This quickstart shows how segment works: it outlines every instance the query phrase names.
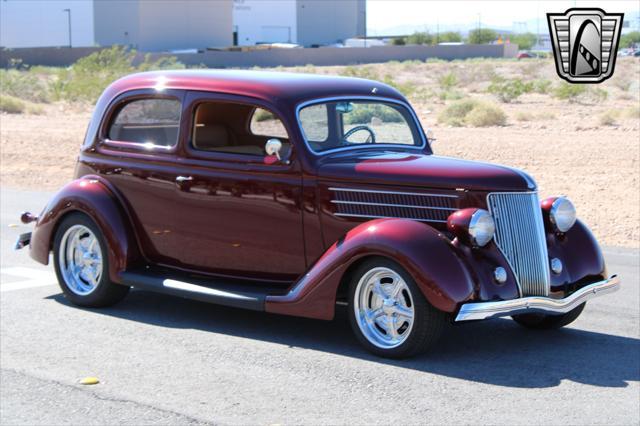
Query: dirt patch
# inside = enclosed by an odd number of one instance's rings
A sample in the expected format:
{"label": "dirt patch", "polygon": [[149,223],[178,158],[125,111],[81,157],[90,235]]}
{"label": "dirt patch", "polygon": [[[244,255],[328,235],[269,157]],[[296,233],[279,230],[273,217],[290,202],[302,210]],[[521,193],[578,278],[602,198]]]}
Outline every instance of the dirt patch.
{"label": "dirt patch", "polygon": [[[619,89],[614,81],[605,87],[610,92],[606,101],[585,105],[558,100],[543,94],[525,94],[516,103],[499,104],[508,116],[507,126],[483,128],[457,128],[438,124],[437,117],[449,102],[436,99],[427,100],[420,94],[412,96],[412,102],[425,128],[432,128],[438,140],[434,146],[436,154],[503,164],[525,170],[537,180],[541,197],[560,194],[569,196],[576,205],[580,217],[592,230],[602,245],[639,247],[640,235],[640,119],[632,113],[619,115],[614,125],[603,125],[597,118],[608,111],[632,111],[640,106],[639,95],[640,61],[632,59],[619,61],[617,73],[631,80],[631,89]],[[72,178],[75,161],[91,115],[90,109],[72,105],[56,104],[44,106],[43,115],[0,115],[0,184],[5,187],[45,190],[55,190]],[[470,80],[468,85],[458,88],[465,96],[498,103],[493,96],[483,91],[485,84],[469,76],[497,72],[508,75],[523,76],[535,73],[553,78],[552,63],[500,62],[495,64],[486,61],[475,63],[399,64],[395,76],[418,86],[422,94],[427,90],[438,90],[437,76],[452,68],[458,70],[460,81]],[[310,71],[329,73],[341,73],[341,67],[317,67]]]}

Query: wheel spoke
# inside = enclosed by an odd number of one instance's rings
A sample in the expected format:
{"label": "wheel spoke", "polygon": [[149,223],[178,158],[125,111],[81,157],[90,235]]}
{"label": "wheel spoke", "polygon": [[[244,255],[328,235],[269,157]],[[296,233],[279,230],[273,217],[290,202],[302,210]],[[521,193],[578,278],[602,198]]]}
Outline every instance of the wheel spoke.
{"label": "wheel spoke", "polygon": [[405,318],[412,321],[414,313],[413,310],[407,307],[400,305],[396,305],[395,308],[396,313],[400,316]]}
{"label": "wheel spoke", "polygon": [[381,298],[383,299],[387,298],[387,295],[383,288],[380,280],[379,279],[374,282],[373,286],[372,291]]}
{"label": "wheel spoke", "polygon": [[398,337],[397,328],[398,330],[397,317],[396,317],[392,315],[391,316],[387,316],[386,326],[387,324],[386,330],[388,334],[388,336],[392,339],[397,339]]}
{"label": "wheel spoke", "polygon": [[384,310],[383,312],[382,308],[378,308],[371,311],[365,311],[365,314],[367,321],[372,322],[374,321],[383,315],[384,315]]}

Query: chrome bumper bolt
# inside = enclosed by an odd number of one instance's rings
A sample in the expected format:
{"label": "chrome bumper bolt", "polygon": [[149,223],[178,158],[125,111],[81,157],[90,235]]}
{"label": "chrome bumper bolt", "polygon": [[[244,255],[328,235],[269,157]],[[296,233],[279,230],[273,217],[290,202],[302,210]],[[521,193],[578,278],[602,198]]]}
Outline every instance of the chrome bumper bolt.
{"label": "chrome bumper bolt", "polygon": [[555,274],[559,274],[561,273],[563,269],[563,265],[560,259],[556,258],[552,258],[550,262],[550,267],[553,273]]}
{"label": "chrome bumper bolt", "polygon": [[506,283],[507,277],[507,273],[504,267],[497,267],[494,271],[494,279],[497,283],[502,284]]}

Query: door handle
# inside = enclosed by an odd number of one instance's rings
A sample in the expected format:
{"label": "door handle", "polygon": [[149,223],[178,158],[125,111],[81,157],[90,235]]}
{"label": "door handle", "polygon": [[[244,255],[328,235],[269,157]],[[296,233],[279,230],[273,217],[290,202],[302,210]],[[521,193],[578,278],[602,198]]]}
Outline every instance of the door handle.
{"label": "door handle", "polygon": [[193,180],[193,177],[191,176],[177,176],[175,180],[178,184],[185,183],[183,182],[188,182]]}

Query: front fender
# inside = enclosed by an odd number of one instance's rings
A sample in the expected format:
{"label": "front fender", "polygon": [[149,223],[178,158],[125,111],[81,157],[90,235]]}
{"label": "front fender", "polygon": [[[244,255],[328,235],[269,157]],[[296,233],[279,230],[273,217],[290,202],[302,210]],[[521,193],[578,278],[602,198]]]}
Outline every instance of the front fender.
{"label": "front fender", "polygon": [[432,227],[422,223],[406,219],[380,219],[363,223],[349,231],[346,235],[329,248],[300,281],[285,295],[267,297],[265,308],[268,312],[323,319],[332,319],[334,315],[336,294],[343,275],[353,263],[364,257],[373,256],[385,256],[397,262],[410,273],[425,296],[434,307],[446,312],[454,312],[460,303],[474,297],[474,281],[456,248],[448,239]]}
{"label": "front fender", "polygon": [[551,273],[551,282],[552,290],[571,290],[567,285],[593,282],[594,279],[604,279],[608,278],[603,255],[596,240],[588,228],[578,219],[573,227],[565,233],[559,234],[548,227],[546,233],[549,257],[561,259],[564,268],[560,274]]}
{"label": "front fender", "polygon": [[89,216],[98,226],[102,232],[107,245],[107,252],[109,263],[109,275],[112,281],[118,282],[118,273],[125,270],[129,264],[139,258],[139,253],[129,221],[120,201],[113,190],[109,188],[108,184],[97,177],[88,176],[73,181],[64,186],[51,200],[40,215],[34,229],[30,245],[30,254],[33,259],[44,264],[48,264],[49,253],[52,249],[55,232],[60,221],[66,214],[73,212],[81,212]]}

